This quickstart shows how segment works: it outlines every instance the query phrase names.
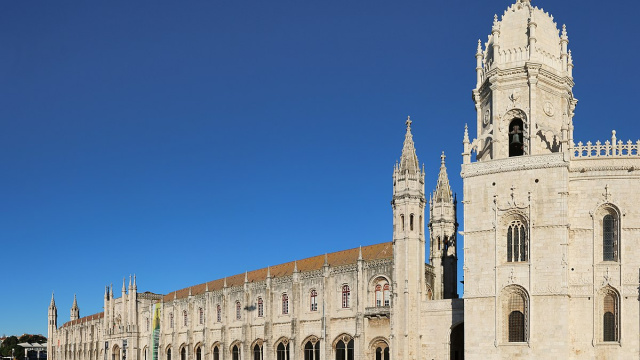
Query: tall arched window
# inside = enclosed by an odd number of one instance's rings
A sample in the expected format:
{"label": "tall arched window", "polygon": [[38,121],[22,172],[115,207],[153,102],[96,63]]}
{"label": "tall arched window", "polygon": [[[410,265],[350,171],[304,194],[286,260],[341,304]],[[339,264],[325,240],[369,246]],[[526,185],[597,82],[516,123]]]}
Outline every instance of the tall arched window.
{"label": "tall arched window", "polygon": [[320,360],[320,346],[319,342],[317,338],[313,338],[311,339],[305,343],[304,348],[304,360]]}
{"label": "tall arched window", "polygon": [[180,360],[187,360],[186,351],[186,345],[184,348],[183,346],[180,352]]}
{"label": "tall arched window", "polygon": [[336,360],[354,360],[354,340],[351,338],[343,338],[338,341],[335,348]]}
{"label": "tall arched window", "polygon": [[525,298],[521,293],[515,292],[510,292],[508,300],[508,317],[507,322],[508,342],[526,342],[526,323],[527,303]]}
{"label": "tall arched window", "polygon": [[220,351],[218,346],[215,346],[213,349],[213,360],[220,360]]}
{"label": "tall arched window", "polygon": [[255,344],[253,350],[253,360],[263,360],[263,350],[261,345],[259,344]]}
{"label": "tall arched window", "polygon": [[280,342],[276,348],[277,360],[290,360],[289,353],[289,343],[287,342]]}
{"label": "tall arched window", "polygon": [[187,317],[188,319],[187,311],[185,310],[183,310],[183,326],[187,326]]}
{"label": "tall arched window", "polygon": [[521,118],[516,118],[511,121],[509,128],[509,157],[520,156],[524,154],[524,145],[523,141],[524,137],[523,128],[523,122]]}
{"label": "tall arched window", "polygon": [[314,289],[312,289],[310,293],[310,311],[317,311],[317,291]]}
{"label": "tall arched window", "polygon": [[617,218],[610,214],[604,216],[602,224],[603,234],[603,261],[617,261],[618,256],[617,252],[618,242],[618,231]]}
{"label": "tall arched window", "polygon": [[282,295],[282,313],[283,315],[287,315],[289,312],[289,301],[288,296],[286,293]]}
{"label": "tall arched window", "polygon": [[166,358],[167,360],[171,360],[171,348],[168,348],[166,352]]}
{"label": "tall arched window", "polygon": [[390,288],[389,284],[385,284],[383,287],[383,294],[384,306],[390,306]]}
{"label": "tall arched window", "polygon": [[509,225],[507,232],[507,262],[523,262],[528,260],[528,249],[527,251],[528,241],[527,230],[523,222],[519,220],[514,220]]}
{"label": "tall arched window", "polygon": [[201,346],[198,346],[196,350],[196,360],[202,360],[202,351]]}
{"label": "tall arched window", "polygon": [[221,322],[221,306],[219,305],[217,305],[216,310],[217,318],[217,322]]}
{"label": "tall arched window", "polygon": [[240,360],[240,349],[238,345],[234,345],[232,348],[232,360]]}
{"label": "tall arched window", "polygon": [[199,324],[204,324],[204,312],[203,308],[199,308]]}
{"label": "tall arched window", "polygon": [[614,291],[610,290],[605,293],[603,300],[603,316],[602,314],[603,322],[603,342],[618,342],[618,313],[619,315],[618,296]]}
{"label": "tall arched window", "polygon": [[405,231],[405,218],[403,214],[400,215],[400,219],[402,226],[402,231]]}
{"label": "tall arched window", "polygon": [[258,317],[263,317],[264,315],[264,308],[263,299],[260,297],[258,297],[257,302]]}
{"label": "tall arched window", "polygon": [[236,319],[239,320],[241,319],[241,305],[239,301],[236,301]]}
{"label": "tall arched window", "polygon": [[378,283],[375,287],[375,305],[378,306],[382,306],[383,302],[382,286],[379,284]]}
{"label": "tall arched window", "polygon": [[410,214],[410,231],[413,231],[414,229],[414,214]]}
{"label": "tall arched window", "polygon": [[170,328],[173,328],[174,326],[174,318],[173,313],[170,313],[169,318],[170,316]]}
{"label": "tall arched window", "polygon": [[342,308],[349,308],[350,306],[350,289],[348,285],[343,285],[342,290]]}
{"label": "tall arched window", "polygon": [[378,360],[389,360],[389,348],[387,347],[377,347],[375,351],[376,356],[375,359]]}

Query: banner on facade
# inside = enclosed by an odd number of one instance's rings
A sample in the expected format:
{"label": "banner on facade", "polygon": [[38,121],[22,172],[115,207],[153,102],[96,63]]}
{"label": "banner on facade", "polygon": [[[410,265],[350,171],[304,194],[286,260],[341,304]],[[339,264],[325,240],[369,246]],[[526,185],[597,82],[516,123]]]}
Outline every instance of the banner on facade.
{"label": "banner on facade", "polygon": [[155,303],[152,307],[153,314],[152,329],[152,347],[151,345],[152,351],[152,360],[159,360],[159,345],[160,331],[161,309],[161,303]]}

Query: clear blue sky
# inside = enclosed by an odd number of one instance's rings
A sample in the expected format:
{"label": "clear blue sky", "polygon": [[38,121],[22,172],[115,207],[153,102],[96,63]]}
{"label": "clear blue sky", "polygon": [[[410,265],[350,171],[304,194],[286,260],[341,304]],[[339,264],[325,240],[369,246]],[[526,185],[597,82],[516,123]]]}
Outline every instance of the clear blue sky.
{"label": "clear blue sky", "polygon": [[[329,252],[391,240],[391,169],[401,153],[405,118],[411,115],[419,160],[426,164],[428,192],[435,187],[441,151],[445,151],[454,192],[461,193],[460,166],[464,123],[476,123],[471,91],[475,83],[475,54],[477,38],[486,40],[495,13],[501,14],[513,0],[467,1],[140,1],[95,1],[1,2],[0,13],[0,262],[3,274],[0,295],[0,334],[46,333],[47,310],[52,290],[56,293],[60,324],[68,320],[74,292],[83,316],[102,311],[104,286],[111,283],[119,290],[123,276],[137,273],[139,290],[163,293],[236,273]],[[636,1],[617,2],[532,0],[567,25],[575,64],[576,140],[607,140],[613,127],[623,140],[640,138],[636,110],[640,81],[637,18],[640,6]]]}

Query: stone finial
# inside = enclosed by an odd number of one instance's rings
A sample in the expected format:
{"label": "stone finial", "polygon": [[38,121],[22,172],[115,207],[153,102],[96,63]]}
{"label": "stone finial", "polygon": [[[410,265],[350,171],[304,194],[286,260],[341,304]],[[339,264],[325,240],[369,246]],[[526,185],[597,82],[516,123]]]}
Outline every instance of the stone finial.
{"label": "stone finial", "polygon": [[468,126],[468,124],[465,124],[464,136],[463,141],[465,143],[469,143]]}
{"label": "stone finial", "polygon": [[133,289],[132,278],[132,277],[130,273],[129,282],[129,289],[131,290]]}
{"label": "stone finial", "polygon": [[363,260],[362,251],[362,245],[361,247],[360,245],[359,250],[358,260]]}
{"label": "stone finial", "polygon": [[248,280],[248,271],[245,271],[245,277],[244,282],[246,283],[250,282]]}
{"label": "stone finial", "polygon": [[297,261],[298,260],[294,261],[294,268],[293,272],[295,273],[299,272],[297,265]]}
{"label": "stone finial", "polygon": [[323,265],[325,266],[329,266],[328,259],[328,254],[326,253],[325,252],[324,263]]}
{"label": "stone finial", "polygon": [[133,288],[136,292],[137,290],[137,283],[136,276],[134,273],[133,280]]}
{"label": "stone finial", "polygon": [[478,39],[477,48],[476,56],[477,55],[482,55],[482,44],[480,39]]}
{"label": "stone finial", "polygon": [[122,293],[126,293],[126,277],[123,277]]}
{"label": "stone finial", "polygon": [[[72,307],[72,309],[77,309],[78,307],[76,294],[74,294],[74,299]],[[53,296],[52,299],[53,301]]]}
{"label": "stone finial", "polygon": [[226,288],[227,288],[227,278],[226,277],[224,278],[223,287]]}
{"label": "stone finial", "polygon": [[177,291],[174,291],[174,300],[178,299],[177,298]]}
{"label": "stone finial", "polygon": [[113,283],[111,283],[110,288],[110,298],[113,299]]}
{"label": "stone finial", "polygon": [[498,15],[496,14],[494,14],[494,18],[493,25],[494,27],[498,27]]}
{"label": "stone finial", "polygon": [[400,164],[400,170],[404,172],[405,171],[415,172],[419,171],[419,167],[418,158],[417,158],[411,131],[411,125],[412,121],[408,115],[406,122],[406,130],[405,139],[402,152]]}
{"label": "stone finial", "polygon": [[189,295],[189,297],[192,296],[192,287],[189,287],[188,297]]}
{"label": "stone finial", "polygon": [[268,266],[267,271],[267,276],[265,277],[270,278],[271,278],[270,266]]}
{"label": "stone finial", "polygon": [[52,290],[52,295],[50,305],[51,308],[55,307],[54,293]]}
{"label": "stone finial", "polygon": [[563,39],[566,39],[568,36],[566,26],[566,24],[563,24],[562,28],[562,32],[561,34]]}
{"label": "stone finial", "polygon": [[209,282],[205,283],[205,292],[209,292],[209,287],[208,283]]}
{"label": "stone finial", "polygon": [[434,202],[441,202],[450,203],[453,201],[452,192],[450,186],[445,164],[445,159],[446,157],[443,150],[441,157],[441,165],[435,192],[433,196]]}

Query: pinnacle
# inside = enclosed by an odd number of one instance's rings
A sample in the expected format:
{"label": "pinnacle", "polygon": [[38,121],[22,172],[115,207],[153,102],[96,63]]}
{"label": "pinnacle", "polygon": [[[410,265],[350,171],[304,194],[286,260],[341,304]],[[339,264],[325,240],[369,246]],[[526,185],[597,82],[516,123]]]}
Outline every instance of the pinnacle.
{"label": "pinnacle", "polygon": [[449,182],[445,164],[446,155],[442,151],[441,160],[441,165],[439,174],[436,189],[433,198],[435,202],[445,202],[449,203],[452,202],[452,194]]}
{"label": "pinnacle", "polygon": [[401,158],[400,164],[400,168],[403,172],[406,170],[413,172],[419,171],[419,165],[412,137],[411,128],[412,121],[408,116],[406,122],[407,128]]}
{"label": "pinnacle", "polygon": [[54,292],[52,292],[51,302],[50,303],[50,307],[55,307]]}

